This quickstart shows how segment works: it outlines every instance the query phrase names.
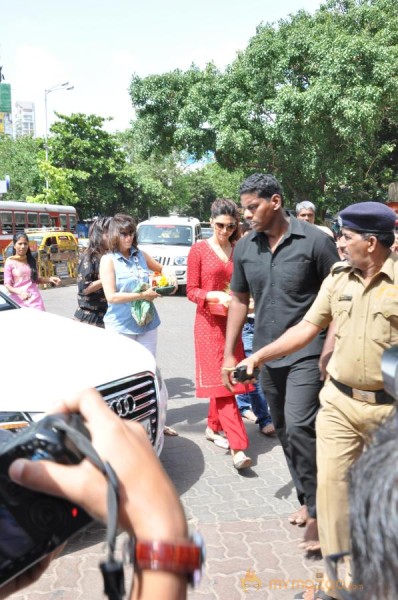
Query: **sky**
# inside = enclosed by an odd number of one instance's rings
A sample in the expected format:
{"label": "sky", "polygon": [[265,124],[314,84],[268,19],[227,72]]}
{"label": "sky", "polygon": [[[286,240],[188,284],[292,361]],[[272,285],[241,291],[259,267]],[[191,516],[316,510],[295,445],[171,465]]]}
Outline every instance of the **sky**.
{"label": "sky", "polygon": [[321,4],[320,0],[204,0],[194,3],[176,0],[12,0],[3,13],[0,41],[0,64],[3,68],[4,82],[11,84],[13,109],[16,101],[35,102],[36,124],[36,135],[43,136],[45,132],[45,90],[69,81],[70,90],[54,90],[47,93],[47,111],[48,127],[56,118],[53,111],[68,115],[79,112],[114,118],[104,127],[109,131],[126,130],[134,115],[128,90],[132,75],[137,73],[140,77],[167,72],[178,68],[184,70],[194,63],[202,68],[211,60],[221,69],[234,60],[238,51],[244,49],[260,23],[276,22],[301,9],[313,13]]}

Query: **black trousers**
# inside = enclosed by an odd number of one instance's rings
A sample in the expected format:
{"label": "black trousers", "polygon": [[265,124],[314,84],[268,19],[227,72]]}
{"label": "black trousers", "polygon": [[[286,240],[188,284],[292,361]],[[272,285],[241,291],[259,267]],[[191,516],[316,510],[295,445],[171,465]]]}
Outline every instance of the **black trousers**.
{"label": "black trousers", "polygon": [[319,407],[319,392],[323,384],[321,380],[318,366],[319,356],[303,358],[289,367],[273,368],[264,365],[261,372],[261,384],[266,395],[273,423],[282,446],[300,504],[306,504],[311,517],[316,517],[316,488],[317,484],[315,420]]}

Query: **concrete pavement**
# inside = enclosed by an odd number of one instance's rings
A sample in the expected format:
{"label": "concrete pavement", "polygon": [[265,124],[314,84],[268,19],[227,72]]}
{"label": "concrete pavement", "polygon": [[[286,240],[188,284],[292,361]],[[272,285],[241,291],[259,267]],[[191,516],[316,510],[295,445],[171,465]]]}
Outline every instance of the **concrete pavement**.
{"label": "concrete pavement", "polygon": [[[253,460],[253,467],[240,473],[234,469],[229,452],[215,446],[204,438],[208,402],[194,397],[194,370],[192,332],[194,308],[184,297],[163,299],[158,305],[162,320],[159,336],[158,360],[170,394],[167,424],[178,430],[178,437],[166,437],[161,460],[179,492],[191,527],[200,531],[206,540],[207,558],[205,572],[200,587],[189,591],[188,600],[235,600],[257,598],[270,600],[289,599],[312,582],[316,582],[322,569],[322,561],[308,559],[298,547],[304,530],[288,524],[287,516],[297,508],[297,503],[280,445],[276,440],[260,434],[256,425],[246,421],[250,442],[249,453]],[[102,582],[98,564],[104,557],[104,527],[95,525],[72,541],[59,559],[54,561],[44,576],[34,585],[22,592],[12,596],[13,600],[97,600],[102,597]],[[51,311],[58,302],[52,289],[44,293],[47,308]],[[70,292],[63,290],[63,306],[74,307],[74,288]]]}

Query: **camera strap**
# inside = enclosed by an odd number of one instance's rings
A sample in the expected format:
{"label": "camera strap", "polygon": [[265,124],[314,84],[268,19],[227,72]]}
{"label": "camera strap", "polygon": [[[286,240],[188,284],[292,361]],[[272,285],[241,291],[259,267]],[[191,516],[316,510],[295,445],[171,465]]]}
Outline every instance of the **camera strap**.
{"label": "camera strap", "polygon": [[96,467],[100,470],[107,480],[108,484],[107,502],[108,514],[106,540],[108,548],[108,560],[100,563],[100,569],[102,573],[104,582],[104,592],[110,600],[122,600],[125,595],[125,589],[123,563],[115,559],[114,555],[116,542],[118,518],[119,506],[119,483],[118,478],[111,465],[107,462],[102,460],[87,437],[64,421],[54,416],[52,427],[57,430],[64,433],[75,445],[85,458],[86,458]]}

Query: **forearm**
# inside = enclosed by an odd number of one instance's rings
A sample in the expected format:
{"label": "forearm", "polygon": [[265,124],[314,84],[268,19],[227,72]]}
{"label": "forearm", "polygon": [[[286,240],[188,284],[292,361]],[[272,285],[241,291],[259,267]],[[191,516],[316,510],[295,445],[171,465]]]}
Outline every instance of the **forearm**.
{"label": "forearm", "polygon": [[239,299],[235,296],[232,297],[229,307],[224,354],[225,359],[232,357],[234,353],[238,340],[241,335],[242,329],[246,319],[249,301],[249,297],[247,294],[247,298]]}
{"label": "forearm", "polygon": [[55,283],[59,281],[59,278],[55,276],[52,276],[48,277],[38,277],[38,278],[37,282],[40,284],[46,284]]}
{"label": "forearm", "polygon": [[250,356],[257,366],[269,361],[277,359],[284,356],[289,355],[299,350],[305,346],[322,330],[308,321],[302,320],[296,325],[290,328],[275,341],[261,348]]}
{"label": "forearm", "polygon": [[167,572],[146,570],[135,573],[133,589],[129,600],[152,600],[160,598],[171,600],[184,600],[187,596],[187,577]]}
{"label": "forearm", "polygon": [[101,289],[102,287],[102,283],[100,279],[90,282],[84,290],[83,293],[85,295],[89,295]]}
{"label": "forearm", "polygon": [[17,290],[19,289],[13,287],[13,286],[9,284],[5,284],[5,286],[8,292],[14,294],[19,295],[19,294],[21,290]]}
{"label": "forearm", "polygon": [[106,296],[107,302],[110,304],[115,304],[132,302],[145,299],[144,292],[115,292]]}

